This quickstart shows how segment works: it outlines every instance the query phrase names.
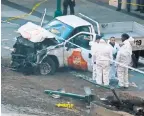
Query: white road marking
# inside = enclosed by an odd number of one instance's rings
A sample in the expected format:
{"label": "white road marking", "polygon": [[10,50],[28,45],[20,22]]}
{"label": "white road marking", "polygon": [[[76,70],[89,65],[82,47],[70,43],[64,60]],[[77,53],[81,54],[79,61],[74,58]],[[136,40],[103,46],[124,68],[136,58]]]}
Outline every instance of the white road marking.
{"label": "white road marking", "polygon": [[[7,41],[11,39],[9,39],[1,39],[1,41]],[[12,41],[16,41],[17,40],[16,37],[12,39]]]}
{"label": "white road marking", "polygon": [[7,46],[2,46],[3,48],[8,50],[13,51],[13,48],[11,48]]}
{"label": "white road marking", "polygon": [[2,23],[6,23],[10,24],[17,25],[19,26],[20,24],[8,22],[1,20]]}
{"label": "white road marking", "polygon": [[8,41],[10,39],[3,39],[0,41]]}

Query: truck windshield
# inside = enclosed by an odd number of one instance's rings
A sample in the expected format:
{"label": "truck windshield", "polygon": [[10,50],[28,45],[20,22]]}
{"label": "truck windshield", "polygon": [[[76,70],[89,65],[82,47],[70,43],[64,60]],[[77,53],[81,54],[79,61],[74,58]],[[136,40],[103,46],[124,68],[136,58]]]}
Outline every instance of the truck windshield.
{"label": "truck windshield", "polygon": [[60,21],[55,19],[55,20],[52,21],[48,24],[44,26],[44,28],[54,34],[63,39],[67,39],[67,38],[73,30],[73,27],[70,26]]}

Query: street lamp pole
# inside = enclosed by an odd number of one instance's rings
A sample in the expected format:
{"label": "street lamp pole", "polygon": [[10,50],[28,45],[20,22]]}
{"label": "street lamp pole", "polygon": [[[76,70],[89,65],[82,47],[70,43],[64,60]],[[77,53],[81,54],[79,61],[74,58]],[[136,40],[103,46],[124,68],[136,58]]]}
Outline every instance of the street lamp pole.
{"label": "street lamp pole", "polygon": [[62,16],[61,5],[61,0],[57,0],[57,10],[55,12],[54,17],[61,16]]}

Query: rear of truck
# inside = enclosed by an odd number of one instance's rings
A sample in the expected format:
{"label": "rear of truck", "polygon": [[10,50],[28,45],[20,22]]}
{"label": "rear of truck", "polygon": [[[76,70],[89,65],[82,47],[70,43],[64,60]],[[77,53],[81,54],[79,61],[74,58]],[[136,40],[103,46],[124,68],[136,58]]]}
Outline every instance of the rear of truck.
{"label": "rear of truck", "polygon": [[133,53],[135,54],[136,60],[136,64],[138,61],[140,56],[143,57],[144,57],[144,26],[136,22],[113,22],[111,23],[101,23],[100,25],[100,29],[104,39],[110,39],[110,37],[115,37],[116,39],[116,43],[117,41],[120,45],[122,43],[121,40],[121,36],[123,33],[127,33],[130,36],[134,38],[134,43],[132,45]]}

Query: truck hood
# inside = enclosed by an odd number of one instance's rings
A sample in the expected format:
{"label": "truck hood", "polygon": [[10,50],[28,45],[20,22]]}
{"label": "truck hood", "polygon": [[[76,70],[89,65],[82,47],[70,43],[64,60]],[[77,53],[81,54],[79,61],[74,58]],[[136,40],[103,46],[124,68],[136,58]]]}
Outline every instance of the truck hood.
{"label": "truck hood", "polygon": [[55,36],[51,33],[45,29],[40,26],[37,25],[31,22],[27,22],[27,23],[20,27],[17,32],[20,34],[21,34],[22,37],[29,40],[30,41],[35,43],[40,42],[41,42],[46,38],[55,38]]}

